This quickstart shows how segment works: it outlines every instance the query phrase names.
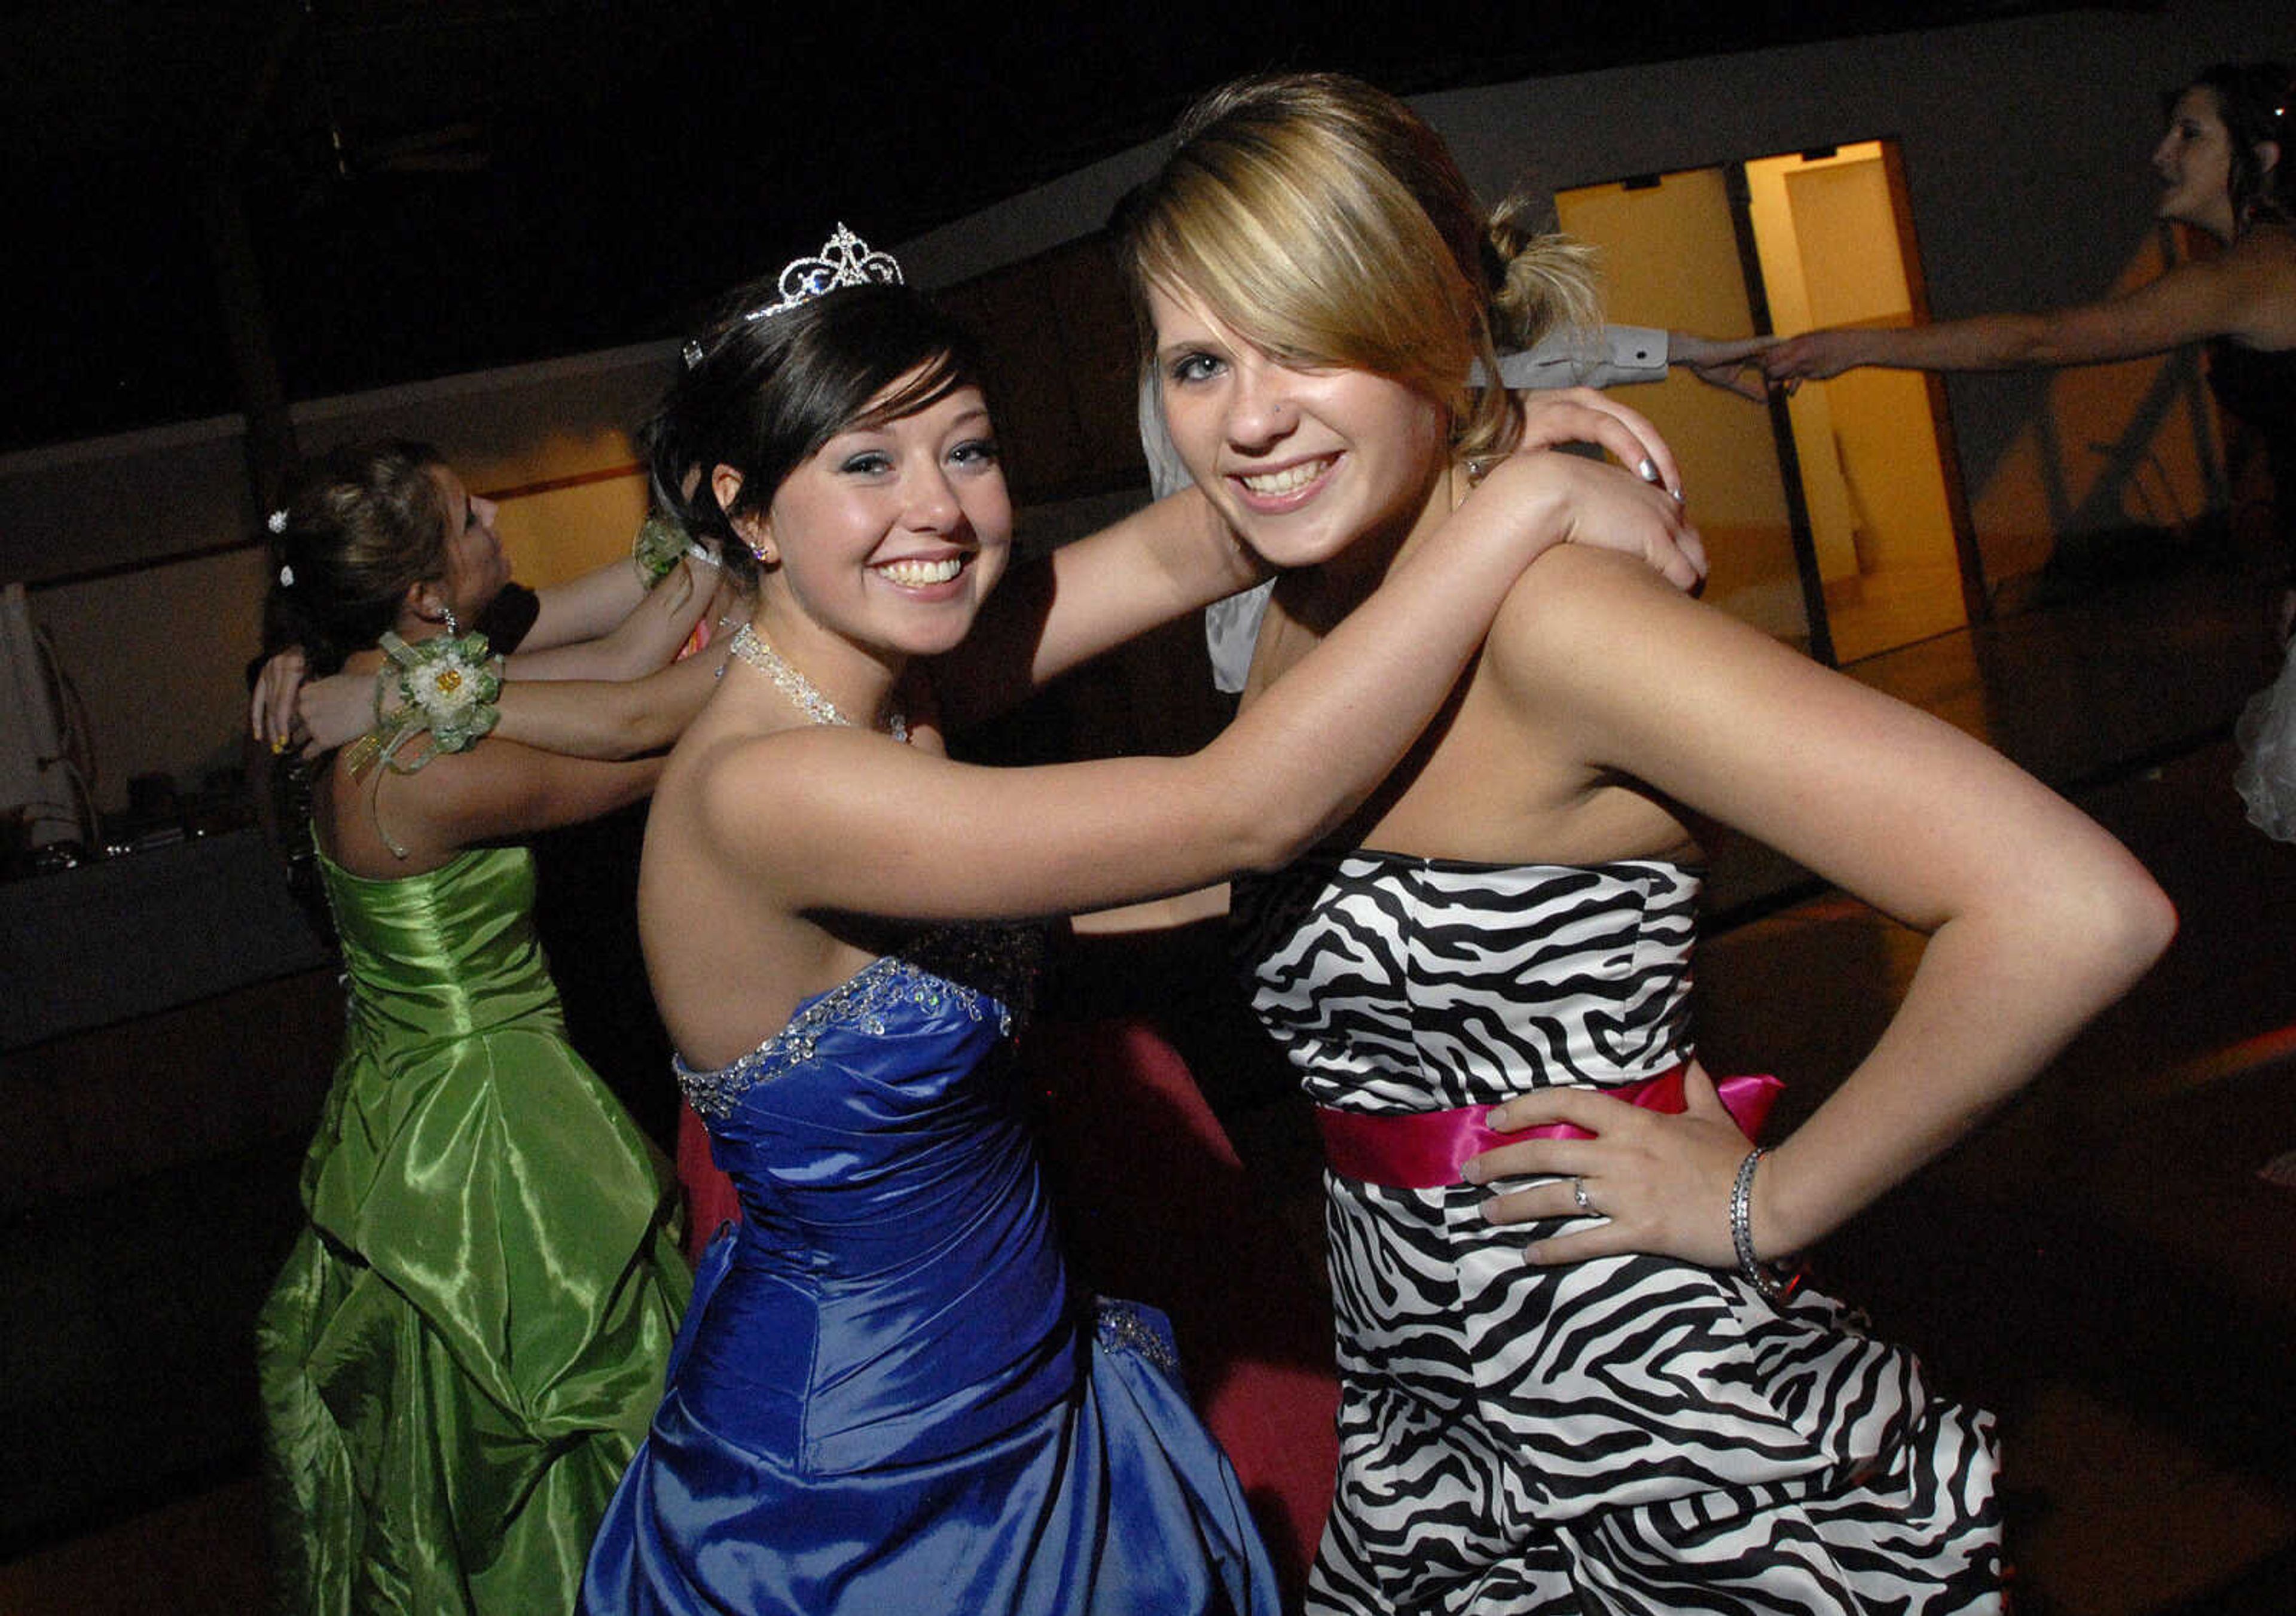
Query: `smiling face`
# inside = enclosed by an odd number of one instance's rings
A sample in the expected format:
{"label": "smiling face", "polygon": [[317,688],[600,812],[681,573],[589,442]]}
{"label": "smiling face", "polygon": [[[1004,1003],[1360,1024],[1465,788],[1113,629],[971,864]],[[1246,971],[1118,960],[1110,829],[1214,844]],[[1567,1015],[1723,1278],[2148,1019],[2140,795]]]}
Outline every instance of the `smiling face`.
{"label": "smiling face", "polygon": [[1372,538],[1382,559],[1447,506],[1447,415],[1436,403],[1403,383],[1365,370],[1287,362],[1248,340],[1193,295],[1152,284],[1146,292],[1155,335],[1155,357],[1168,430],[1192,477],[1246,543],[1274,565],[1290,569],[1331,562]]}
{"label": "smiling face", "polygon": [[[1013,515],[987,406],[980,389],[962,384],[913,414],[840,431],[783,480],[761,520],[742,524],[773,556],[763,592],[774,630],[794,639],[819,628],[864,648],[886,665],[951,649],[960,642],[1006,567]],[[882,391],[872,406],[912,384],[906,376]]]}
{"label": "smiling face", "polygon": [[2152,154],[2152,164],[2164,188],[2155,215],[2163,221],[2190,225],[2227,242],[2234,235],[2237,223],[2231,195],[2233,145],[2215,91],[2197,84],[2183,91],[2171,110],[2167,128]]}
{"label": "smiling face", "polygon": [[433,466],[431,474],[439,485],[447,508],[446,569],[441,581],[444,597],[466,630],[509,581],[510,565],[494,523],[498,507],[494,502],[470,493],[459,477],[445,466]]}

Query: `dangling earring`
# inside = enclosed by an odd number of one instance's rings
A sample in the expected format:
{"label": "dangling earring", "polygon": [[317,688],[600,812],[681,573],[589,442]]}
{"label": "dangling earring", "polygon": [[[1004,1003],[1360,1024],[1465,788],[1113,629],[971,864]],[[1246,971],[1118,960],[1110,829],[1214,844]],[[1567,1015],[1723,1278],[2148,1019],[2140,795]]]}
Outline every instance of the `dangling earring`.
{"label": "dangling earring", "polygon": [[450,604],[442,603],[442,608],[447,633],[449,638],[461,638],[461,633],[457,620]]}

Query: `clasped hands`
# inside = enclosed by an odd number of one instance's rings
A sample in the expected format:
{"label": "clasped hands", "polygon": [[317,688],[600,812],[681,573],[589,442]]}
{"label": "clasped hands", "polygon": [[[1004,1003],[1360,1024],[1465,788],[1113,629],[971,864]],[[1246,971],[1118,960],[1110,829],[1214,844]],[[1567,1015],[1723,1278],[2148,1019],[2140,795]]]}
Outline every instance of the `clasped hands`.
{"label": "clasped hands", "polygon": [[1719,340],[1676,335],[1671,357],[1710,384],[1759,402],[1774,389],[1792,397],[1804,380],[1826,380],[1866,361],[1861,350],[1862,332],[1855,328],[1816,329],[1784,338],[1769,336]]}
{"label": "clasped hands", "polygon": [[1491,1108],[1485,1124],[1501,1133],[1564,1122],[1595,1136],[1589,1138],[1538,1138],[1494,1147],[1465,1161],[1462,1176],[1475,1185],[1535,1177],[1548,1181],[1494,1194],[1483,1206],[1484,1217],[1496,1225],[1574,1218],[1579,1226],[1525,1247],[1526,1260],[1549,1266],[1623,1253],[1660,1254],[1722,1269],[1735,1267],[1728,1213],[1733,1182],[1750,1145],[1703,1069],[1693,1062],[1684,1075],[1685,1111],[1678,1114],[1653,1112],[1587,1087],[1543,1088]]}

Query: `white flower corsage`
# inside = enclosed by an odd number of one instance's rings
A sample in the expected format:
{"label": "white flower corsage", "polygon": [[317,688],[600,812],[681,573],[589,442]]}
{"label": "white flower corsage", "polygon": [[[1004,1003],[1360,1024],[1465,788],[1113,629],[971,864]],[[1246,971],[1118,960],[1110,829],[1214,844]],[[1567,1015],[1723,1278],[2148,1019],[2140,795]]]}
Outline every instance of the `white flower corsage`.
{"label": "white flower corsage", "polygon": [[[380,642],[387,658],[376,678],[375,727],[354,744],[348,766],[355,778],[378,761],[399,774],[414,774],[439,754],[467,751],[494,728],[499,717],[496,703],[501,689],[501,659],[491,655],[487,636],[476,632],[460,637],[440,635],[411,645],[394,633],[386,633]],[[416,751],[404,751],[415,737],[427,734],[430,744]]]}

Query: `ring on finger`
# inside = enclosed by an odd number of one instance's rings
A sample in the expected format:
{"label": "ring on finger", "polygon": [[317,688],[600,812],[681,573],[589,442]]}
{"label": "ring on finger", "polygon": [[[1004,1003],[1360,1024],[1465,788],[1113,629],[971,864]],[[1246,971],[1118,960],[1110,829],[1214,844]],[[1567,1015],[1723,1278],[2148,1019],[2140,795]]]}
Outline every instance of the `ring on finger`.
{"label": "ring on finger", "polygon": [[1579,1213],[1587,1216],[1599,1216],[1586,1188],[1583,1178],[1573,1176],[1570,1180],[1571,1194],[1573,1201]]}

